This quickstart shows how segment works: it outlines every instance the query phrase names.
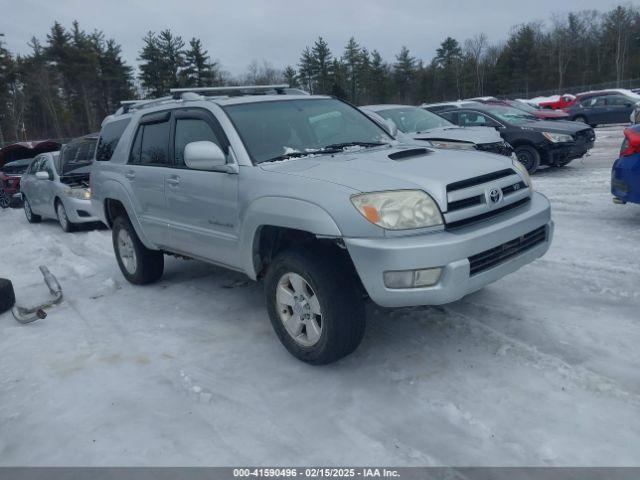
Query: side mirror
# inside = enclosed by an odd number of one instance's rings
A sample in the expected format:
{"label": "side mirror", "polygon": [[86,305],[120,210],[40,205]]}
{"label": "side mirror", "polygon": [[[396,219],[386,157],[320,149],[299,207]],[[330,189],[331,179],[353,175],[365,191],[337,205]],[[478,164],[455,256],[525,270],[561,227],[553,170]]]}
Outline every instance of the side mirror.
{"label": "side mirror", "polygon": [[49,173],[48,173],[44,171],[39,171],[35,173],[35,175],[36,179],[41,180],[51,180]]}
{"label": "side mirror", "polygon": [[398,128],[394,121],[390,119],[386,119],[385,121],[386,127],[387,130],[390,135],[395,138],[397,136],[398,132]]}
{"label": "side mirror", "polygon": [[218,171],[223,170],[226,165],[226,156],[220,147],[211,141],[197,141],[188,143],[185,147],[184,152],[184,161],[187,167],[195,170],[214,171]]}

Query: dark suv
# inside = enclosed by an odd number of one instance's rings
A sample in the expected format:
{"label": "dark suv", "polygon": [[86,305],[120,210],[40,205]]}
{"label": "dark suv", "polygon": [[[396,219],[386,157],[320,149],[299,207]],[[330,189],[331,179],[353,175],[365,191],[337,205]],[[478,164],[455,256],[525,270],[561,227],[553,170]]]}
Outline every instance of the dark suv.
{"label": "dark suv", "polygon": [[535,172],[541,164],[556,167],[564,166],[574,159],[582,157],[592,148],[595,140],[595,134],[592,128],[580,123],[559,120],[553,121],[545,121],[539,120],[523,111],[507,106],[487,104],[473,104],[465,103],[462,107],[436,112],[440,115],[458,125],[467,127],[472,126],[488,126],[496,128],[504,140],[513,146],[518,159],[527,169],[531,173]]}
{"label": "dark suv", "polygon": [[605,124],[628,123],[632,112],[636,103],[640,102],[640,96],[630,91],[622,90],[596,92],[580,95],[578,102],[565,110],[569,115],[569,119],[585,123],[593,127]]}

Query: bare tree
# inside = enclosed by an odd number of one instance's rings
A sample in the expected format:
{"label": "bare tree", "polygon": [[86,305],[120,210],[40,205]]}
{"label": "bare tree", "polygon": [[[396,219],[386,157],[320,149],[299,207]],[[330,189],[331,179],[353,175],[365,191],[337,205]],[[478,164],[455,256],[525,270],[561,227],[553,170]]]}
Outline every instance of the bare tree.
{"label": "bare tree", "polygon": [[484,88],[485,64],[484,59],[488,46],[488,41],[487,37],[484,33],[480,33],[471,38],[466,40],[464,46],[465,55],[470,61],[475,71],[475,93],[480,96],[484,95]]}

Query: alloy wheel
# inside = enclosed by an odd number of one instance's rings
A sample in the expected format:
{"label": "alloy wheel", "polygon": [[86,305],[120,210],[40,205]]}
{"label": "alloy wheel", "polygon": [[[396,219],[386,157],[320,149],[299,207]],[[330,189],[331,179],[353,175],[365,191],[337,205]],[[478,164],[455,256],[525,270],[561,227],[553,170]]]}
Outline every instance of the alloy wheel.
{"label": "alloy wheel", "polygon": [[320,340],[323,328],[322,313],[318,297],[308,282],[299,274],[290,272],[283,275],[278,282],[276,293],[276,305],[280,318],[288,334],[301,346],[310,347],[316,344]]}
{"label": "alloy wheel", "polygon": [[137,266],[137,259],[133,241],[128,231],[122,228],[118,233],[117,240],[118,254],[123,265],[127,272],[132,275],[135,275]]}

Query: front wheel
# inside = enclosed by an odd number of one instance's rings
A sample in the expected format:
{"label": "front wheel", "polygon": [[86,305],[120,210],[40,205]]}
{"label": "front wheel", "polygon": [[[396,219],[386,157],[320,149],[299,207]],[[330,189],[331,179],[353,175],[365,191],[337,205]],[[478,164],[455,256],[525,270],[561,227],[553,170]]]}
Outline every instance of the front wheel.
{"label": "front wheel", "polygon": [[152,283],[156,281],[162,276],[164,267],[164,256],[162,252],[155,250],[148,249],[143,245],[128,218],[119,215],[114,221],[112,231],[112,238],[114,250],[119,267],[124,276],[130,283],[140,285]]}
{"label": "front wheel", "polygon": [[8,196],[3,188],[0,188],[0,208],[4,209],[9,208],[11,204],[10,197]]}
{"label": "front wheel", "polygon": [[515,148],[515,153],[518,160],[527,170],[532,175],[538,168],[540,164],[540,155],[538,151],[533,147],[528,145],[523,145]]}
{"label": "front wheel", "polygon": [[31,206],[27,198],[25,196],[24,199],[23,206],[26,218],[29,223],[39,223],[41,220],[41,216],[34,214],[32,210]]}
{"label": "front wheel", "polygon": [[316,365],[332,363],[353,352],[361,342],[365,328],[365,317],[364,302],[355,278],[355,273],[346,259],[340,258],[336,252],[315,248],[296,248],[279,254],[270,266],[265,279],[265,293],[268,311],[272,325],[281,342],[292,355],[305,362]]}
{"label": "front wheel", "polygon": [[59,223],[63,231],[68,233],[74,231],[75,226],[69,219],[67,215],[65,207],[61,201],[56,201],[56,212]]}

